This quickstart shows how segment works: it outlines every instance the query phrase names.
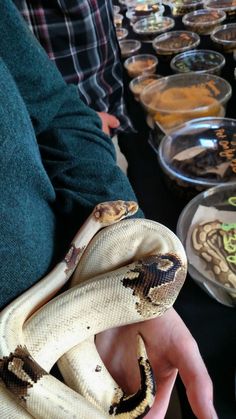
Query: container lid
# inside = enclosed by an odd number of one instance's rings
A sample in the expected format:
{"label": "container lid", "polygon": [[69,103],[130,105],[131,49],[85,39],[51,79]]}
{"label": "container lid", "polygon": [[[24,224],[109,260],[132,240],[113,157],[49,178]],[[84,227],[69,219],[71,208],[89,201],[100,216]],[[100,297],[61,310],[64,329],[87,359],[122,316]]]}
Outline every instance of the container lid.
{"label": "container lid", "polygon": [[236,23],[230,23],[232,24],[227,24],[218,26],[215,30],[211,35],[211,39],[214,41],[219,43],[220,44],[226,45],[235,44],[236,42]]}
{"label": "container lid", "polygon": [[160,7],[160,1],[158,0],[127,0],[127,6],[128,8],[133,10],[133,12],[137,15],[149,15],[147,14],[158,12]]}
{"label": "container lid", "polygon": [[121,51],[121,55],[124,57],[129,56],[136,53],[141,47],[141,42],[137,40],[133,39],[122,39],[124,40],[120,40],[119,43]]}
{"label": "container lid", "polygon": [[160,2],[155,2],[155,5],[147,6],[148,7],[144,10],[140,9],[139,10],[138,12],[137,9],[133,8],[128,8],[127,12],[126,13],[126,17],[131,20],[131,22],[135,23],[136,21],[149,16],[162,15],[164,14],[165,8]]}
{"label": "container lid", "polygon": [[142,35],[157,34],[170,29],[174,27],[175,23],[174,19],[171,18],[166,16],[153,15],[149,17],[139,20],[134,24],[133,29],[134,32],[140,35]]}
{"label": "container lid", "polygon": [[231,181],[236,181],[236,119],[216,117],[215,118],[207,117],[192,120],[184,124],[164,137],[159,148],[159,158],[160,164],[165,171],[176,178],[191,184],[206,186],[213,186]]}
{"label": "container lid", "polygon": [[169,3],[174,5],[175,5],[175,4],[179,6],[184,5],[199,5],[203,3],[203,0],[173,0]]}
{"label": "container lid", "polygon": [[231,11],[236,9],[236,0],[206,0],[205,3],[204,7],[209,8],[221,9],[227,11]]}
{"label": "container lid", "polygon": [[184,51],[188,49],[195,48],[200,43],[200,39],[199,35],[193,32],[189,31],[181,30],[171,31],[164,34],[158,36],[154,39],[152,44],[154,49],[159,53],[175,53]]}
{"label": "container lid", "polygon": [[225,64],[225,59],[223,55],[218,52],[211,50],[192,50],[176,55],[171,61],[170,65],[173,71],[184,73],[193,71],[194,72],[212,72],[221,69]]}
{"label": "container lid", "polygon": [[226,18],[226,14],[223,10],[211,9],[200,9],[195,11],[188,13],[183,16],[182,20],[184,24],[190,24],[198,26],[199,25],[204,26],[202,27],[209,25],[209,24],[220,23]]}

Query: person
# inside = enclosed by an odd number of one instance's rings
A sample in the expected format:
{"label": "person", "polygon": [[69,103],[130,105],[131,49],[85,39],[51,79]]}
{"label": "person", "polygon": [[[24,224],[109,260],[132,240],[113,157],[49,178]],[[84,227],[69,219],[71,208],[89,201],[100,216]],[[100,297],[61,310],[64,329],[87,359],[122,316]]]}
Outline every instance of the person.
{"label": "person", "polygon": [[[0,23],[1,29],[0,52],[0,188],[1,192],[0,211],[0,250],[1,260],[0,273],[1,283],[0,310],[40,279],[59,259],[77,230],[89,214],[96,203],[116,199],[135,200],[135,196],[127,178],[116,164],[115,159],[114,147],[108,136],[102,132],[101,122],[95,112],[90,109],[79,99],[76,87],[67,85],[58,71],[32,35],[11,0],[1,0],[0,5]],[[128,358],[128,352],[124,357],[124,345],[128,342],[132,353],[133,337],[138,328],[147,344],[151,361],[154,366],[159,390],[156,401],[159,413],[152,409],[147,417],[152,418],[164,417],[174,380],[178,370],[184,382],[193,410],[199,419],[217,418],[213,405],[213,393],[212,384],[195,341],[182,321],[173,309],[169,309],[161,318],[108,331],[99,335],[98,344],[101,353],[114,373],[114,378],[122,382],[126,377],[119,378],[120,370],[127,370],[129,376],[136,377],[132,365]],[[110,359],[110,352],[114,345],[118,347],[114,352],[117,361]],[[140,210],[137,217],[144,217]]]}
{"label": "person", "polygon": [[118,159],[127,169],[127,164],[120,152],[117,139],[123,143],[129,141],[129,136],[136,131],[128,115],[124,92],[123,72],[119,47],[113,20],[113,5],[112,0],[102,2],[83,0],[71,2],[67,1],[61,1],[47,2],[43,0],[32,1],[28,0],[15,0],[15,3],[34,34],[46,51],[49,57],[57,66],[66,82],[75,84],[83,101],[93,109],[97,111],[102,121],[103,130],[112,137],[118,153]]}

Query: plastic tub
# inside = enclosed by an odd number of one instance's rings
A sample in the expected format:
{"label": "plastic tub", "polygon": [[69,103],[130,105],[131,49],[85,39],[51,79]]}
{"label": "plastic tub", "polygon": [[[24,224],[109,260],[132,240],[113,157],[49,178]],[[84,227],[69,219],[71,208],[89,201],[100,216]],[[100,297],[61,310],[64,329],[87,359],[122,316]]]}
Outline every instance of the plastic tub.
{"label": "plastic tub", "polygon": [[143,75],[133,78],[129,84],[129,87],[134,96],[137,101],[139,101],[140,95],[144,88],[149,85],[155,81],[159,79],[164,76],[162,76],[157,74],[145,74],[147,75]]}
{"label": "plastic tub", "polygon": [[126,39],[119,41],[119,43],[122,57],[129,57],[137,53],[141,48],[141,42],[137,40],[131,39]]}
{"label": "plastic tub", "polygon": [[192,119],[197,118],[211,116],[224,116],[226,105],[232,94],[232,90],[230,84],[225,80],[218,76],[206,73],[202,74],[194,73],[187,73],[185,74],[178,74],[164,77],[148,86],[143,90],[140,96],[140,100],[149,115],[161,128],[164,133],[168,133],[179,125]]}
{"label": "plastic tub", "polygon": [[[143,10],[139,9],[139,11],[133,7],[134,8],[128,8],[127,13],[126,11],[126,16],[130,21],[130,25],[134,25],[137,21],[149,16],[162,16],[165,10],[165,7],[159,2],[155,1],[149,5],[144,2],[142,4],[144,8],[143,7]],[[146,10],[144,10],[144,9],[146,6]]]}
{"label": "plastic tub", "polygon": [[175,20],[171,18],[166,16],[158,16],[154,15],[140,20],[138,20],[133,26],[133,30],[142,41],[149,42],[153,41],[154,38],[159,34],[163,32],[165,32],[173,28],[175,24]]}
{"label": "plastic tub", "polygon": [[222,25],[215,29],[215,31],[210,35],[212,41],[218,49],[219,50],[225,53],[233,53],[236,48],[236,23],[232,23],[230,24]]}
{"label": "plastic tub", "polygon": [[124,63],[124,67],[125,67],[130,77],[133,78],[139,76],[143,74],[150,74],[155,73],[158,62],[158,58],[151,54],[138,54],[138,55],[127,58]]}
{"label": "plastic tub", "polygon": [[226,14],[223,10],[209,9],[202,9],[189,13],[183,16],[182,21],[185,27],[189,30],[197,33],[201,35],[208,35],[212,33],[216,27],[220,25],[226,18]]}
{"label": "plastic tub", "polygon": [[120,41],[124,39],[128,36],[128,30],[125,28],[116,28],[116,33],[118,41]]}
{"label": "plastic tub", "polygon": [[222,69],[225,64],[225,59],[223,55],[218,52],[211,50],[192,50],[177,55],[172,59],[170,65],[173,71],[177,73],[186,73],[190,72],[205,73],[209,73],[213,74],[220,75]]}
{"label": "plastic tub", "polygon": [[161,142],[157,151],[160,166],[165,176],[165,179],[170,189],[177,195],[185,199],[190,199],[200,192],[215,186],[236,180],[236,155],[234,147],[236,143],[235,139],[236,119],[220,118],[211,118],[209,117],[192,120],[180,126],[165,136]]}
{"label": "plastic tub", "polygon": [[227,15],[227,19],[235,19],[236,15],[236,1],[234,0],[205,0],[204,4],[204,8],[211,9],[221,10],[225,11],[226,15]]}
{"label": "plastic tub", "polygon": [[117,13],[115,14],[114,14],[113,18],[115,27],[118,28],[122,27],[123,20],[124,16],[121,14]]}
{"label": "plastic tub", "polygon": [[158,36],[153,40],[152,45],[157,55],[162,57],[166,57],[169,59],[171,59],[173,55],[192,49],[196,48],[200,43],[200,39],[199,35],[195,33],[190,31],[185,31],[180,30],[176,31],[171,31],[164,34]]}
{"label": "plastic tub", "polygon": [[113,13],[115,14],[119,14],[120,10],[120,6],[117,5],[113,5]]}
{"label": "plastic tub", "polygon": [[180,216],[177,225],[177,234],[184,246],[187,255],[188,263],[188,270],[190,275],[205,292],[220,303],[230,307],[236,307],[236,266],[235,262],[236,250],[236,219],[235,215],[236,195],[236,183],[228,183],[228,184],[217,186],[199,194],[187,204]]}
{"label": "plastic tub", "polygon": [[173,0],[169,2],[169,7],[171,8],[171,12],[173,16],[182,16],[187,13],[191,12],[203,7],[203,0]]}

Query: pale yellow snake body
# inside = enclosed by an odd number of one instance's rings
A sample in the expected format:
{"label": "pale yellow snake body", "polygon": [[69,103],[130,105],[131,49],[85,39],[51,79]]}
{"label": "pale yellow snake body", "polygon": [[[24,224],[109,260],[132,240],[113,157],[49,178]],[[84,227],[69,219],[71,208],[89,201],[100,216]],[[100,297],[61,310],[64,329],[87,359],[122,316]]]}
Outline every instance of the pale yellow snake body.
{"label": "pale yellow snake body", "polygon": [[[103,418],[114,415],[121,418],[143,417],[153,402],[154,384],[151,370],[145,354],[145,349],[141,339],[138,346],[140,369],[143,375],[142,396],[134,406],[132,397],[126,397],[113,381],[106,371],[104,377],[104,387],[90,391],[92,373],[78,378],[83,384],[84,392],[62,383],[49,373],[52,366],[60,358],[61,369],[65,371],[65,378],[71,375],[70,365],[77,375],[77,367],[73,360],[79,346],[85,344],[87,338],[91,341],[96,334],[108,328],[141,321],[163,314],[174,302],[186,276],[186,258],[182,245],[174,234],[163,226],[150,220],[136,219],[119,221],[123,218],[136,212],[137,204],[119,201],[111,203],[106,203],[96,207],[93,213],[77,235],[64,261],[56,267],[54,271],[8,306],[0,315],[0,332],[2,337],[0,347],[0,377],[4,386],[0,387],[0,398],[3,408],[3,419],[32,417],[45,419],[76,418],[80,419]],[[77,266],[70,289],[46,303],[64,284]],[[100,232],[96,234],[99,229],[113,223]],[[15,396],[10,399],[8,389]],[[15,401],[19,400],[26,412]],[[94,354],[91,350],[90,361]]]}

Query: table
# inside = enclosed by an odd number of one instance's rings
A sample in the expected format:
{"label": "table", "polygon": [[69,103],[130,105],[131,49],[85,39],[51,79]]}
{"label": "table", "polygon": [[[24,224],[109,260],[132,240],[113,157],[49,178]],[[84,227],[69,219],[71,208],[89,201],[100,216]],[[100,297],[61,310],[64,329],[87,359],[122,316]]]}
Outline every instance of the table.
{"label": "table", "polygon": [[[185,283],[175,304],[175,308],[185,322],[198,344],[201,353],[213,382],[214,388],[215,406],[220,419],[236,419],[235,384],[236,358],[236,310],[222,305],[211,298],[188,275]],[[129,113],[138,131],[128,142],[121,141],[121,149],[126,155],[129,164],[128,175],[140,204],[147,218],[160,222],[175,231],[178,218],[187,201],[183,198],[179,199],[170,192],[163,181],[161,170],[158,165],[157,156],[148,142],[149,129],[146,124],[143,109],[134,99],[128,89],[129,77],[124,72],[124,81]],[[233,92],[232,97],[228,104],[226,116],[236,118],[235,106],[236,88],[233,73],[236,64],[231,53],[226,57],[226,64],[222,72],[221,76],[227,79],[231,84]],[[192,413],[185,395],[185,390],[179,378],[177,384],[178,393],[181,405],[183,419],[191,419],[195,417]],[[201,42],[198,48],[214,49],[209,36],[201,36]],[[173,74],[168,64],[159,63],[157,73],[165,75]],[[155,53],[150,43],[142,43],[141,53]],[[128,38],[136,38],[126,18],[123,24],[129,31]],[[181,18],[177,17],[174,30],[183,27]],[[165,14],[171,14],[167,7]]]}

